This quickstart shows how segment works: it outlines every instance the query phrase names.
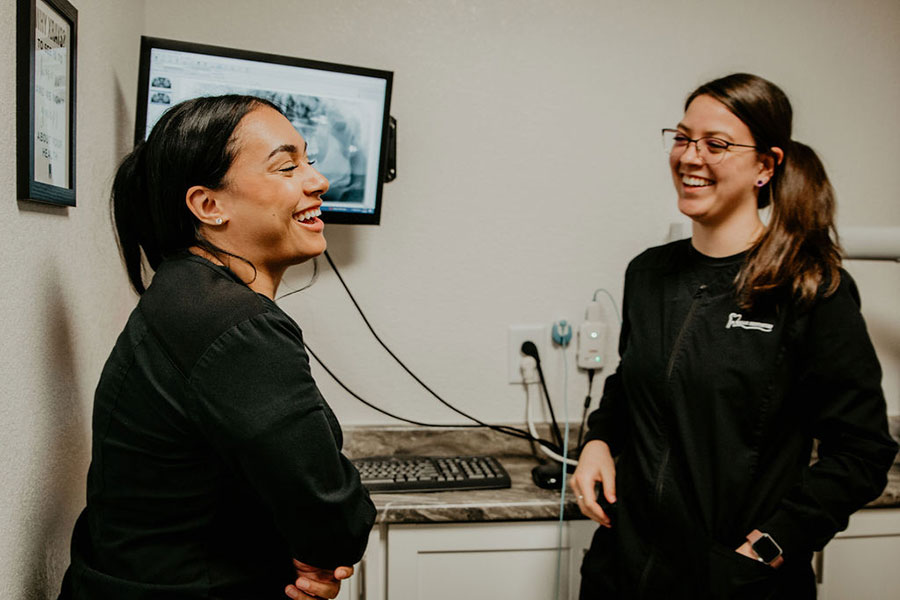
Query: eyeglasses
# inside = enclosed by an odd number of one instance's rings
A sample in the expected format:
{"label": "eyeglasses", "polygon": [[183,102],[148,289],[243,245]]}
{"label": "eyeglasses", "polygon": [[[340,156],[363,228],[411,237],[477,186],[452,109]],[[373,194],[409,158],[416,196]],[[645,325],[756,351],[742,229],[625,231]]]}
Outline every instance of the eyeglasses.
{"label": "eyeglasses", "polygon": [[703,137],[696,139],[692,139],[679,130],[669,129],[662,129],[662,133],[664,149],[672,156],[679,156],[685,152],[691,143],[695,144],[699,156],[708,164],[716,164],[722,161],[727,153],[734,147],[758,149],[756,146],[729,142],[715,137]]}

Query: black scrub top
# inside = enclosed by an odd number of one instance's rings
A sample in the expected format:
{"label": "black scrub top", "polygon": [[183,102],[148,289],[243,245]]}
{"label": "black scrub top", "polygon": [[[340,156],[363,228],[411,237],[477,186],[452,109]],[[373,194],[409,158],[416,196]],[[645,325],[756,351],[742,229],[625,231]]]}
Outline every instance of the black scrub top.
{"label": "black scrub top", "polygon": [[270,299],[254,292],[229,271],[195,255],[184,254],[164,262],[129,319],[104,368],[94,401],[92,459],[87,482],[87,507],[78,519],[72,541],[72,563],[63,583],[62,597],[99,599],[108,598],[284,598],[284,587],[294,580],[292,558],[323,568],[354,564],[362,557],[376,511],[352,464],[341,454],[342,436],[338,422],[315,385],[298,325]]}

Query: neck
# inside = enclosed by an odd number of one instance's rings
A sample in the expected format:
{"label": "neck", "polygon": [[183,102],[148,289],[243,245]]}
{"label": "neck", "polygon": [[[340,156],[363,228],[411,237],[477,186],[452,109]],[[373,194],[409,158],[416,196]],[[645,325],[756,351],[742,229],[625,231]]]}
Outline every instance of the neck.
{"label": "neck", "polygon": [[254,262],[255,269],[242,260],[223,254],[221,258],[198,246],[190,247],[190,252],[218,265],[226,267],[236,274],[250,289],[273,300],[278,287],[286,269],[270,269]]}
{"label": "neck", "polygon": [[734,217],[721,223],[709,224],[694,221],[692,227],[692,244],[694,248],[703,254],[712,257],[723,257],[735,255],[748,249],[757,241],[766,228],[759,217],[758,212],[754,211],[751,215],[741,218]]}

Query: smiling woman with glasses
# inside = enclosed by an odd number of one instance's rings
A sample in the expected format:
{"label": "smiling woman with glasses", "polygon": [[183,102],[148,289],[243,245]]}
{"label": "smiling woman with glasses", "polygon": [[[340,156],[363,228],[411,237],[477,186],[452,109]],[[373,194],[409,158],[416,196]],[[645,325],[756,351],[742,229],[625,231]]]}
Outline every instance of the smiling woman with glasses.
{"label": "smiling woman with glasses", "polygon": [[[852,279],[841,267],[834,222],[835,196],[821,163],[811,148],[791,139],[792,107],[781,89],[757,75],[737,74],[706,83],[688,97],[680,123],[662,133],[679,210],[692,220],[692,238],[645,251],[629,264],[625,277],[619,368],[606,381],[600,407],[590,416],[588,431],[571,484],[582,513],[601,524],[582,565],[581,598],[810,600],[817,595],[810,556],[846,525],[850,514],[880,494],[897,449],[888,432],[880,368],[859,310],[859,295]],[[819,440],[816,464],[809,467],[813,439]],[[767,224],[759,209],[772,206]]]}

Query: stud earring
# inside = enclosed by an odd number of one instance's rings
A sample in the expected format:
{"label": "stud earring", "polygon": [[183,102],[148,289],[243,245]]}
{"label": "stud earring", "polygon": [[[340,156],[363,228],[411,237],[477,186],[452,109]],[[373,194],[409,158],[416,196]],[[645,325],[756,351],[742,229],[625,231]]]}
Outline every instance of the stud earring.
{"label": "stud earring", "polygon": [[757,187],[762,187],[765,183],[765,181],[763,180],[758,180],[756,183]]}
{"label": "stud earring", "polygon": [[221,218],[216,218],[215,223],[215,224],[220,225],[223,223],[223,219]]}

